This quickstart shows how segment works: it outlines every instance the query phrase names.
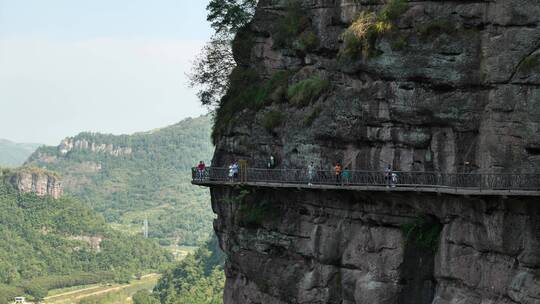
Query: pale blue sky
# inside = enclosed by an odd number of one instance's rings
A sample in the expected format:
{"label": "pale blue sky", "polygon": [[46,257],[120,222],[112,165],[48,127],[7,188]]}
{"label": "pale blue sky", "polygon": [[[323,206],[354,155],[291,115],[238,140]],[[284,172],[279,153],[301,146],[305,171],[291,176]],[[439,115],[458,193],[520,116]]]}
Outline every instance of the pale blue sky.
{"label": "pale blue sky", "polygon": [[116,134],[147,130],[172,124],[188,116],[197,116],[207,111],[198,104],[194,90],[187,88],[185,74],[190,68],[193,58],[211,34],[204,10],[208,1],[164,0],[0,0],[0,137],[19,142],[36,142],[56,144],[64,137],[74,135],[82,131],[96,131]]}

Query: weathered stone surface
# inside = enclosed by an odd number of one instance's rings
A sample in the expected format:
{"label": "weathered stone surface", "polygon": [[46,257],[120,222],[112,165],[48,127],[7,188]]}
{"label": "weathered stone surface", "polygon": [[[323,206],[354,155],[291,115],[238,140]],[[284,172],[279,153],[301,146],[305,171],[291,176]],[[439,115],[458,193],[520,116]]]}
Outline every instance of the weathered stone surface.
{"label": "weathered stone surface", "polygon": [[[276,156],[278,168],[304,168],[313,160],[320,170],[330,170],[337,160],[353,170],[380,170],[389,163],[397,170],[413,171],[538,173],[540,169],[540,6],[539,0],[451,1],[429,1],[409,2],[407,10],[396,20],[390,33],[378,36],[373,45],[376,55],[365,58],[349,58],[337,55],[344,45],[341,34],[361,11],[380,12],[386,0],[304,0],[303,5],[312,25],[307,29],[317,36],[319,44],[310,51],[276,47],[275,30],[287,9],[284,1],[261,1],[250,30],[255,42],[249,56],[241,61],[266,79],[279,70],[290,71],[290,85],[309,77],[317,76],[329,80],[330,88],[304,108],[279,99],[258,110],[238,109],[236,119],[219,131],[213,166],[224,166],[234,159],[245,159],[254,167],[264,166],[270,154]],[[413,194],[393,194],[258,190],[248,203],[270,202],[274,207],[254,226],[242,224],[240,208],[231,189],[216,187],[212,190],[213,209],[219,215],[214,225],[228,258],[225,303],[301,303],[492,304],[539,303],[540,235],[540,205],[533,199],[475,198]],[[410,245],[403,236],[403,225],[427,214],[442,225],[439,245],[432,251]],[[261,123],[270,110],[284,114],[283,123],[269,132]]]}
{"label": "weathered stone surface", "polygon": [[[219,215],[215,226],[223,248],[228,253],[226,303],[538,303],[539,280],[537,270],[540,265],[538,248],[540,207],[534,199],[470,198],[447,196],[407,194],[379,194],[345,193],[330,191],[316,191],[309,193],[302,191],[251,189],[245,202],[235,200],[239,191],[224,187],[212,189],[214,211]],[[443,224],[439,245],[434,250],[406,252],[408,245],[404,234],[403,225],[412,221],[419,215],[431,215]],[[242,222],[241,204],[259,204],[261,199],[275,208],[271,213],[246,227]],[[418,275],[428,276],[418,281],[419,288],[408,284]],[[427,274],[422,268],[428,269],[431,262],[431,272]]]}
{"label": "weathered stone surface", "polygon": [[22,168],[11,171],[7,171],[4,175],[0,174],[0,176],[13,186],[17,190],[22,193],[34,193],[39,196],[50,196],[56,199],[60,198],[63,194],[63,186],[60,178],[54,174],[43,170],[31,168]]}
{"label": "weathered stone surface", "polygon": [[58,147],[58,150],[62,156],[68,153],[73,150],[87,150],[94,153],[105,153],[114,156],[120,156],[129,155],[132,153],[132,149],[128,147],[116,147],[112,144],[98,143],[91,142],[85,139],[66,138],[62,141]]}

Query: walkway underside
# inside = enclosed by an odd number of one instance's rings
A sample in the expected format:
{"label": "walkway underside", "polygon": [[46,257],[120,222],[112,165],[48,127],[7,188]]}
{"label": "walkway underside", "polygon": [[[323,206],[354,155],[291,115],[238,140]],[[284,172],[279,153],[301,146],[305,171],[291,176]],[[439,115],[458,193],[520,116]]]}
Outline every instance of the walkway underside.
{"label": "walkway underside", "polygon": [[200,181],[193,180],[191,184],[208,187],[217,186],[243,186],[273,188],[282,188],[302,190],[333,190],[352,191],[375,192],[406,192],[427,193],[444,194],[464,196],[540,196],[540,192],[536,191],[520,190],[507,190],[487,189],[485,190],[473,188],[454,188],[442,186],[418,186],[401,184],[394,187],[388,187],[384,185],[339,185],[319,184],[307,185],[309,184],[291,183],[267,182],[249,182],[213,181],[206,180]]}

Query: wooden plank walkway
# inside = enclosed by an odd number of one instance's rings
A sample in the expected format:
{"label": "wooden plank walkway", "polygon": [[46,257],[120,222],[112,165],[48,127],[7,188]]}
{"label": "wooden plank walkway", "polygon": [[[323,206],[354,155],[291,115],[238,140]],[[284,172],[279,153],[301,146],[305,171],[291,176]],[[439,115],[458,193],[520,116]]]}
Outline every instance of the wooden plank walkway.
{"label": "wooden plank walkway", "polygon": [[540,191],[518,190],[504,190],[488,189],[466,188],[456,188],[441,186],[425,186],[403,185],[396,185],[396,187],[390,187],[375,185],[364,186],[360,185],[346,185],[316,184],[310,185],[306,184],[294,183],[264,182],[249,182],[251,181],[242,182],[199,180],[193,180],[191,184],[195,185],[208,187],[217,186],[244,186],[270,188],[282,188],[304,190],[335,190],[352,191],[375,192],[410,193],[427,193],[442,194],[462,196],[490,196],[513,197],[536,197],[540,196]]}

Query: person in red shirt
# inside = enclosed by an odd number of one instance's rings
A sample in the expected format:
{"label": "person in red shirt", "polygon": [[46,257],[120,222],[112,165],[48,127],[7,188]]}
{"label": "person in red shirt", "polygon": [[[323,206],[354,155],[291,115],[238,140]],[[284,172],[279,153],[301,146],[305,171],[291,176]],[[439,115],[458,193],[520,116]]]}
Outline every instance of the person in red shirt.
{"label": "person in red shirt", "polygon": [[336,184],[340,184],[341,183],[342,167],[340,163],[336,163],[335,167],[334,167],[336,179]]}
{"label": "person in red shirt", "polygon": [[204,179],[206,167],[204,162],[202,161],[200,161],[198,167],[197,165],[198,175],[199,180],[203,180]]}

